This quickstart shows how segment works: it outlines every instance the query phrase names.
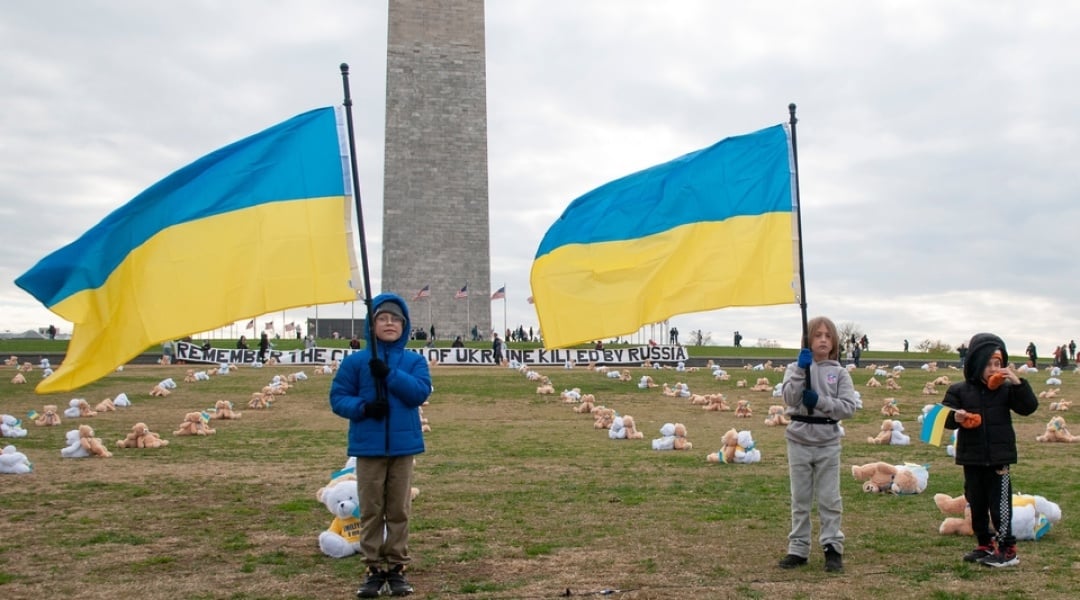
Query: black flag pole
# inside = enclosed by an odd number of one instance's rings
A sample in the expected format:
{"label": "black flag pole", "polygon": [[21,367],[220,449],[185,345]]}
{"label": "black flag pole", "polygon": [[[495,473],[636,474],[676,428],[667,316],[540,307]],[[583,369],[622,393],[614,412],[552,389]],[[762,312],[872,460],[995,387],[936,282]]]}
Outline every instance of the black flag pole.
{"label": "black flag pole", "polygon": [[[799,186],[799,175],[796,125],[798,121],[795,115],[796,111],[796,103],[790,103],[788,107],[789,111],[789,122],[791,134],[792,158],[794,170],[794,193],[796,212],[796,223],[798,239],[799,301],[801,311],[802,329],[802,348],[810,348],[810,342],[808,328],[808,322],[803,251],[803,240],[801,216],[801,198]],[[806,389],[812,389],[810,369],[806,369]],[[808,413],[813,413],[812,409],[808,409]],[[838,339],[833,341],[838,344]]]}
{"label": "black flag pole", "polygon": [[363,213],[357,168],[351,93],[349,83],[349,67],[348,63],[341,63],[340,68],[344,93],[343,105],[345,110],[349,151],[350,155],[351,181],[352,185],[358,224],[362,271],[364,302],[366,310],[365,328],[367,341],[372,344],[372,357],[377,358],[377,348],[373,330],[372,297]]}

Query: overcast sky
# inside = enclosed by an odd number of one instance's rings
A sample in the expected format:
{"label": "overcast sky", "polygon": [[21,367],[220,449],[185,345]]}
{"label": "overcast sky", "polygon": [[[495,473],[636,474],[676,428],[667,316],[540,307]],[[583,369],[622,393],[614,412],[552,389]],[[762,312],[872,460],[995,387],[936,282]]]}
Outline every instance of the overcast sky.
{"label": "overcast sky", "polygon": [[[536,325],[535,313],[527,302],[529,268],[543,233],[573,199],[603,183],[742,133],[787,121],[789,102],[796,105],[808,313],[859,325],[876,350],[933,339],[955,346],[979,330],[1000,333],[1014,355],[1034,340],[1042,355],[1080,335],[1080,274],[1077,269],[1080,57],[1075,48],[1080,3],[1064,0],[1033,3],[994,1],[816,1],[489,0],[486,11],[492,290],[507,284],[508,325]],[[206,153],[309,109],[341,103],[340,62],[350,63],[359,171],[373,286],[379,291],[387,3],[374,0],[253,0],[165,2],[68,0],[5,3],[0,18],[0,331],[71,325],[57,318],[12,281],[154,182]],[[671,319],[683,335],[700,328],[726,346],[737,329],[751,346],[764,338],[794,348],[800,333],[800,307],[789,305],[682,315]],[[321,307],[320,316],[350,317],[350,307]],[[493,327],[503,326],[503,302],[492,303]],[[288,322],[315,315],[299,309],[286,312]]]}

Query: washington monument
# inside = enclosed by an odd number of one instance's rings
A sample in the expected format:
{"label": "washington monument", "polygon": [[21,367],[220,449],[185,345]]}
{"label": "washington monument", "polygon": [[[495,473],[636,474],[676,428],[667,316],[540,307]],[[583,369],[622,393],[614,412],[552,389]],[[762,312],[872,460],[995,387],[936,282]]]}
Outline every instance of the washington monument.
{"label": "washington monument", "polygon": [[[491,319],[490,244],[488,197],[485,29],[484,0],[389,0],[387,56],[382,290],[397,293],[408,301],[413,326],[427,331],[434,326],[438,338],[471,337],[474,325],[483,339],[490,336]],[[427,285],[430,296],[416,297]],[[455,298],[465,285],[467,297]]]}

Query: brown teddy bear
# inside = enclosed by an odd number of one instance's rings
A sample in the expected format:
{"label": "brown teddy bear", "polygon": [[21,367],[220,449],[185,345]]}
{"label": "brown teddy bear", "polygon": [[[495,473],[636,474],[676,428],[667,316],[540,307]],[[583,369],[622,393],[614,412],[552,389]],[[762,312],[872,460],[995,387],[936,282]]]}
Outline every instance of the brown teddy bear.
{"label": "brown teddy bear", "polygon": [[216,400],[215,407],[211,416],[214,419],[224,420],[237,419],[241,418],[242,413],[234,411],[232,402],[225,400]]}
{"label": "brown teddy bear", "polygon": [[253,392],[248,403],[248,408],[257,409],[270,409],[274,400],[274,395],[269,393],[261,392]]}
{"label": "brown teddy bear", "polygon": [[852,466],[852,472],[853,476],[857,481],[864,482],[862,488],[864,492],[871,493],[886,493],[890,491],[892,483],[897,471],[895,466],[885,462],[878,461],[861,465],[856,465]]}
{"label": "brown teddy bear", "polygon": [[771,405],[768,409],[768,413],[764,423],[768,426],[783,426],[790,423],[790,419],[786,414],[786,408],[782,405]]}
{"label": "brown teddy bear", "polygon": [[[947,516],[939,526],[939,533],[946,535],[952,534],[969,536],[974,534],[971,522],[971,511],[963,494],[952,498],[946,494],[939,493],[934,495],[934,502],[941,512]],[[963,515],[962,519],[953,515]]]}
{"label": "brown teddy bear", "polygon": [[729,464],[733,463],[738,443],[736,429],[732,428],[723,434],[721,440],[721,449],[716,452],[708,454],[706,458],[708,462],[721,463]]}
{"label": "brown teddy bear", "polygon": [[114,402],[110,398],[106,398],[99,403],[93,408],[98,412],[104,412],[115,411],[116,409]]}
{"label": "brown teddy bear", "polygon": [[1041,435],[1037,436],[1036,440],[1040,442],[1057,442],[1074,443],[1080,441],[1080,437],[1071,434],[1067,428],[1064,417],[1058,415],[1051,418],[1051,420],[1047,423],[1045,432]]}
{"label": "brown teddy bear", "polygon": [[674,423],[675,438],[673,448],[675,450],[688,450],[692,449],[693,445],[687,438],[688,433],[685,425],[681,423]]}
{"label": "brown teddy bear", "polygon": [[202,436],[214,434],[217,431],[208,426],[208,421],[201,412],[190,412],[185,415],[184,421],[180,424],[179,429],[173,432],[173,435],[182,436],[198,435]]}
{"label": "brown teddy bear", "polygon": [[43,408],[43,413],[34,420],[34,424],[41,426],[51,426],[60,425],[61,423],[57,405],[45,405]]}
{"label": "brown teddy bear", "polygon": [[155,433],[151,432],[146,424],[141,421],[132,426],[131,430],[124,439],[117,441],[117,447],[122,448],[158,448],[166,446],[170,443],[161,438]]}
{"label": "brown teddy bear", "polygon": [[734,418],[748,418],[752,417],[752,410],[749,401],[745,400],[738,400],[736,406],[734,413]]}
{"label": "brown teddy bear", "polygon": [[874,444],[887,445],[891,443],[893,426],[893,421],[889,419],[885,419],[882,423],[880,432],[875,436],[867,438],[868,443]]}
{"label": "brown teddy bear", "polygon": [[644,434],[636,429],[636,425],[632,416],[630,415],[624,415],[623,418],[624,428],[626,431],[626,439],[644,439]]}
{"label": "brown teddy bear", "polygon": [[11,384],[26,384],[26,379],[22,372],[17,372],[15,376],[11,380]]}
{"label": "brown teddy bear", "polygon": [[588,414],[592,413],[596,409],[595,400],[595,396],[592,394],[585,394],[581,396],[580,403],[572,409],[574,412]]}
{"label": "brown teddy bear", "polygon": [[94,437],[94,430],[88,425],[80,425],[78,429],[80,436],[80,444],[91,456],[98,457],[112,457],[112,453],[104,446],[100,438]]}
{"label": "brown teddy bear", "polygon": [[880,411],[882,415],[890,417],[895,417],[900,415],[900,409],[897,400],[894,398],[887,398],[883,401],[883,405]]}

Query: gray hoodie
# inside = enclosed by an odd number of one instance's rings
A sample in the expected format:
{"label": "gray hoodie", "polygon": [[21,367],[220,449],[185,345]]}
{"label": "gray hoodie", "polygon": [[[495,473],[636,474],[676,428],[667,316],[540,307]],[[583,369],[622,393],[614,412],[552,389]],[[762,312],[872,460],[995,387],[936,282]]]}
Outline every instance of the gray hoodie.
{"label": "gray hoodie", "polygon": [[784,377],[782,392],[787,414],[792,420],[786,429],[785,436],[790,442],[819,447],[839,444],[842,436],[839,423],[824,423],[806,422],[800,419],[807,417],[813,420],[824,420],[839,421],[853,416],[857,407],[853,383],[849,373],[837,360],[827,359],[811,364],[810,371],[812,388],[819,394],[818,402],[811,414],[802,403],[802,396],[806,386],[806,371],[798,367],[794,361],[788,365]]}

